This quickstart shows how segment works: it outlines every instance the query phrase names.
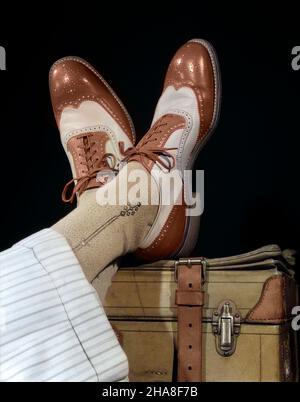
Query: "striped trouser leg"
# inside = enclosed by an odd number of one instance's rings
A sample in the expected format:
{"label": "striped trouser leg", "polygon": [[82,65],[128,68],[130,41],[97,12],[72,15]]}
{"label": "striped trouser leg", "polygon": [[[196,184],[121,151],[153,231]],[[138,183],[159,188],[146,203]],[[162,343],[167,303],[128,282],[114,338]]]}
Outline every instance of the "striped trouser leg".
{"label": "striped trouser leg", "polygon": [[33,235],[0,254],[0,381],[120,381],[126,379],[128,372],[128,362],[125,354],[118,342],[95,291],[86,279],[76,257],[64,237],[51,229],[47,229]]}

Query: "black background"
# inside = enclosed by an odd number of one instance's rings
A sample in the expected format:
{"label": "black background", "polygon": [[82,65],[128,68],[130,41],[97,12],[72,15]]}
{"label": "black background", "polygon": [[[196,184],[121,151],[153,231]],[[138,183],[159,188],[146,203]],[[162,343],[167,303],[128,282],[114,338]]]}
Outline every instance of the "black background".
{"label": "black background", "polygon": [[205,209],[196,253],[210,257],[232,255],[271,243],[300,250],[300,238],[299,185],[300,71],[293,71],[291,66],[293,46],[300,46],[300,32],[299,9],[296,2],[272,3],[238,3],[198,1],[148,2],[83,2],[66,4],[49,2],[39,6],[27,4],[8,8],[1,4],[0,43],[7,50],[7,71],[0,71],[0,169],[1,175],[0,218],[1,222],[0,249],[4,249],[33,232],[51,225],[73,208],[61,202],[61,189],[72,176],[60,142],[52,111],[48,88],[48,72],[53,62],[62,56],[75,55],[85,58],[99,70],[124,102],[134,121],[139,139],[150,125],[156,103],[160,95],[166,68],[177,48],[191,38],[203,38],[209,40],[217,51],[221,67],[223,86],[222,110],[218,128],[199,156],[196,167],[205,170]]}

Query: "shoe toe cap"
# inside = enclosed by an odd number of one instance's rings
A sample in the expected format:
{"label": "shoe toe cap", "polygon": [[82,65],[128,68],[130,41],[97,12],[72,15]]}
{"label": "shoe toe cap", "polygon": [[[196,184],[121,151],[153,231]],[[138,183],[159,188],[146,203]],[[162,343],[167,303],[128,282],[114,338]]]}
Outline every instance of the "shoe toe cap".
{"label": "shoe toe cap", "polygon": [[213,85],[214,77],[212,60],[207,47],[201,42],[194,40],[192,40],[183,45],[176,53],[171,62],[168,69],[165,81],[165,87],[171,84],[173,85],[182,86],[186,84],[200,88],[211,88]]}
{"label": "shoe toe cap", "polygon": [[50,70],[49,79],[50,92],[54,111],[57,122],[59,122],[61,113],[64,107],[71,106],[77,107],[82,101],[92,99],[99,88],[101,84],[94,73],[86,66],[84,61],[76,58],[69,57],[57,61]]}

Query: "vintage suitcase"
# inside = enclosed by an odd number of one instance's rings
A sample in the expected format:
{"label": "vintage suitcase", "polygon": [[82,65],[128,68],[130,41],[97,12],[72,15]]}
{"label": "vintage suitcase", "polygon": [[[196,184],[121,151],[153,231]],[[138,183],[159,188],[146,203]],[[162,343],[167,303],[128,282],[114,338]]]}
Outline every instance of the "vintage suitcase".
{"label": "vintage suitcase", "polygon": [[[298,302],[298,292],[292,268],[294,261],[293,255],[289,250],[282,252],[277,245],[270,245],[242,255],[224,258],[201,260],[205,269],[205,280],[203,286],[205,297],[203,312],[202,341],[202,381],[251,381],[255,382],[270,381],[296,381],[298,377],[297,364],[296,333],[291,329],[292,309]],[[121,267],[115,276],[104,303],[106,311],[112,323],[122,334],[124,351],[128,354],[130,369],[130,381],[176,381],[176,372],[177,308],[175,304],[176,282],[175,261],[170,260],[134,267]]]}

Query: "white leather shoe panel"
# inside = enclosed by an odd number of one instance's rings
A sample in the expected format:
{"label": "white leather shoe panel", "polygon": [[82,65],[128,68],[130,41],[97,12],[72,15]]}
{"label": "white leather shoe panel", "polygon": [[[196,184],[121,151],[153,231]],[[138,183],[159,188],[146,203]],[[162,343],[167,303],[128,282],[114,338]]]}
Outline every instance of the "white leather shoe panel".
{"label": "white leather shoe panel", "polygon": [[78,108],[66,107],[63,111],[61,116],[60,125],[60,131],[63,145],[66,146],[65,137],[69,134],[76,130],[80,130],[86,128],[100,125],[108,127],[111,131],[115,133],[118,141],[123,141],[125,144],[125,149],[132,145],[128,137],[122,129],[116,120],[100,105],[96,102],[92,101],[83,101]]}
{"label": "white leather shoe panel", "polygon": [[195,94],[192,88],[186,87],[182,87],[177,90],[172,86],[168,86],[164,91],[158,102],[155,112],[152,124],[158,120],[162,116],[169,113],[176,113],[176,110],[183,111],[187,113],[192,116],[194,121],[200,120],[199,116],[198,107],[198,102]]}
{"label": "white leather shoe panel", "polygon": [[[200,127],[200,119],[197,99],[193,90],[188,87],[183,87],[177,90],[172,86],[168,86],[160,98],[154,115],[153,124],[162,116],[169,113],[181,115],[185,117],[187,124],[185,129],[176,130],[169,138],[164,147],[167,148],[177,148],[177,151],[169,151],[176,159],[176,163],[174,172],[179,180],[175,180],[176,186],[174,189],[174,193],[177,200],[181,197],[183,171],[186,167],[191,157],[192,152],[197,143]],[[173,205],[160,205],[157,216],[150,231],[140,246],[142,248],[147,248],[156,240],[167,221],[173,207]],[[160,175],[156,165],[151,173],[157,182]],[[162,186],[159,186],[160,190],[160,202],[162,202]]]}
{"label": "white leather shoe panel", "polygon": [[[159,197],[160,203],[157,215],[152,227],[145,238],[143,240],[139,248],[147,248],[156,240],[167,221],[174,205],[181,199],[182,187],[182,176],[179,170],[176,169],[172,171],[173,179],[173,187],[172,196],[175,202],[169,203],[172,205],[166,205],[166,195],[168,198],[168,191],[165,193],[162,192],[168,188],[163,184],[158,185],[159,191]],[[159,183],[159,178],[164,178],[162,171],[157,167],[151,170],[152,175],[156,182]],[[166,178],[170,177],[170,174],[165,174]]]}

